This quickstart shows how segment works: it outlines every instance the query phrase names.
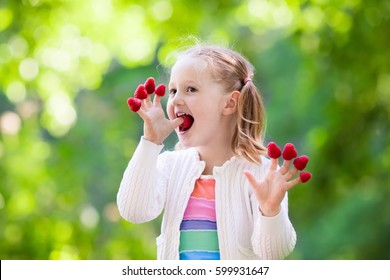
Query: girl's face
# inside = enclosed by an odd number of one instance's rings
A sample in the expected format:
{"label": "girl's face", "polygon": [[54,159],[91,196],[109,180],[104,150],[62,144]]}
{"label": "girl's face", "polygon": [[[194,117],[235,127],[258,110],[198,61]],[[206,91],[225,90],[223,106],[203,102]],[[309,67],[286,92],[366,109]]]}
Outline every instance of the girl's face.
{"label": "girl's face", "polygon": [[184,123],[175,130],[183,147],[200,147],[206,145],[220,144],[219,141],[226,141],[229,145],[232,138],[226,139],[226,135],[231,135],[231,116],[224,115],[224,110],[229,94],[226,94],[221,84],[214,81],[206,61],[199,58],[189,57],[184,57],[177,62],[172,69],[169,86],[169,98],[167,106],[167,112],[170,119],[174,119],[180,117],[184,117]]}

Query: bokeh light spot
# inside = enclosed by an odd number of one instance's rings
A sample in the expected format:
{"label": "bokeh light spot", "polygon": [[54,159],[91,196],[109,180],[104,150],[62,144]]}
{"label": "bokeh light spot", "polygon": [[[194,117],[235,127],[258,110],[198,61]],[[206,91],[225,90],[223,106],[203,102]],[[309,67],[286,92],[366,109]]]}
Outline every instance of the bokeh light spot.
{"label": "bokeh light spot", "polygon": [[34,211],[36,206],[36,202],[31,192],[27,190],[21,190],[13,194],[13,195],[10,199],[8,204],[8,208],[9,212],[11,215],[20,216],[25,216],[30,214]]}
{"label": "bokeh light spot", "polygon": [[20,130],[21,126],[21,118],[16,113],[9,111],[5,111],[0,117],[0,131],[4,134],[13,135],[17,134]]}
{"label": "bokeh light spot", "polygon": [[153,16],[156,20],[161,21],[165,21],[169,19],[172,15],[173,13],[173,9],[172,4],[168,1],[156,1],[158,2],[154,3],[151,9],[153,14]]}
{"label": "bokeh light spot", "polygon": [[82,211],[80,215],[80,220],[83,226],[87,228],[88,229],[92,229],[96,227],[99,221],[99,215],[96,209],[92,206],[86,206]]}
{"label": "bokeh light spot", "polygon": [[75,260],[79,259],[79,252],[77,248],[73,246],[69,245],[64,245],[59,248],[55,250],[53,250],[50,254],[49,259],[54,260]]}
{"label": "bokeh light spot", "polygon": [[121,217],[118,210],[117,205],[116,203],[110,203],[106,205],[104,209],[104,215],[106,219],[112,222],[116,222],[120,220],[121,218]]}
{"label": "bokeh light spot", "polygon": [[15,35],[17,36],[12,37],[10,41],[9,42],[9,49],[12,56],[18,58],[23,58],[27,55],[29,48],[27,41],[21,36],[19,35]]}
{"label": "bokeh light spot", "polygon": [[23,79],[27,81],[31,81],[31,80],[35,79],[39,72],[39,65],[37,61],[35,59],[31,58],[26,58],[20,63],[19,68],[19,72]]}
{"label": "bokeh light spot", "polygon": [[6,94],[9,100],[15,103],[16,103],[20,102],[24,100],[26,96],[26,89],[23,83],[19,81],[14,81],[10,83],[6,89]]}

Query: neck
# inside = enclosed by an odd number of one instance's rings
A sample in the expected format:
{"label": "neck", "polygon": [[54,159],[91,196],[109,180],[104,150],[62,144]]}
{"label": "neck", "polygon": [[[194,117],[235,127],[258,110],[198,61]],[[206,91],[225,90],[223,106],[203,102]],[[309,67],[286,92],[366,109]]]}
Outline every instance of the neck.
{"label": "neck", "polygon": [[206,165],[204,170],[202,174],[205,175],[212,175],[213,173],[213,168],[216,166],[222,166],[223,164],[234,156],[234,154],[230,146],[230,144],[228,145],[222,145],[218,144],[220,145],[212,145],[197,147],[199,155],[201,160],[205,162]]}
{"label": "neck", "polygon": [[232,158],[234,155],[233,151],[231,147],[232,136],[234,131],[234,121],[232,120],[233,116],[227,116],[221,124],[219,129],[215,133],[215,135],[212,140],[203,145],[197,147],[200,159],[204,161],[206,165],[202,175],[212,175],[214,167],[218,166],[222,166],[225,162]]}

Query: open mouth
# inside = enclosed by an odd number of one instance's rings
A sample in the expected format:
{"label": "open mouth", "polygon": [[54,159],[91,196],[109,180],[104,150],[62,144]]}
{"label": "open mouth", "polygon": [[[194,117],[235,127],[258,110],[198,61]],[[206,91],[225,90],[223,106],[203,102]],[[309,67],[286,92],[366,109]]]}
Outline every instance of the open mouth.
{"label": "open mouth", "polygon": [[185,113],[179,112],[181,113],[177,113],[176,116],[179,117],[183,118],[184,122],[179,126],[179,131],[182,132],[186,131],[190,129],[194,121],[194,118],[190,115]]}

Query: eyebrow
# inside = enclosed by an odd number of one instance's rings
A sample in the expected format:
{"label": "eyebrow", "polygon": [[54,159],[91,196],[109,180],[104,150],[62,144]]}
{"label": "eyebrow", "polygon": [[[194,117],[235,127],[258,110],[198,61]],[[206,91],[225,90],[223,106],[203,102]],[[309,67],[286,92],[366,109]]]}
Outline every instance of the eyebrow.
{"label": "eyebrow", "polygon": [[[193,85],[198,86],[202,85],[197,82],[193,80],[189,80],[191,79],[182,81],[183,84],[195,84]],[[172,82],[170,82],[168,86],[170,87],[172,86]]]}

